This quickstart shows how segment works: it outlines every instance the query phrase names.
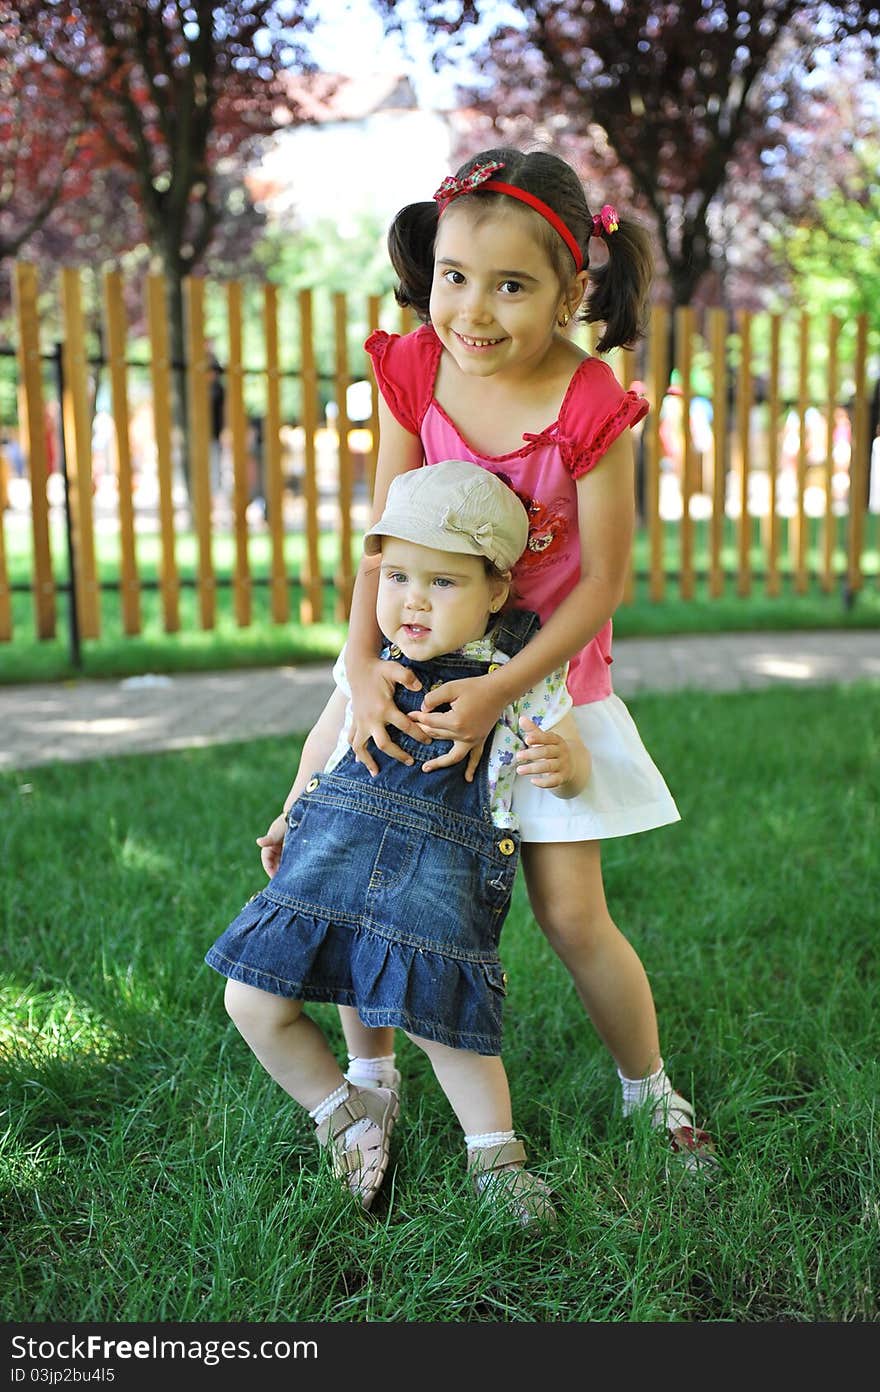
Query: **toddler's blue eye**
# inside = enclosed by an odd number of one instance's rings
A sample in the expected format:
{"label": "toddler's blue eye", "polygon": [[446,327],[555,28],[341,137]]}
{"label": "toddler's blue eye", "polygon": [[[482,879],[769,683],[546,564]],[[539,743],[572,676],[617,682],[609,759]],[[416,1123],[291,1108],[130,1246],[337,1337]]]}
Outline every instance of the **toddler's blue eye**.
{"label": "toddler's blue eye", "polygon": [[452,587],[454,583],[451,579],[443,577],[436,577],[434,583],[441,587]]}

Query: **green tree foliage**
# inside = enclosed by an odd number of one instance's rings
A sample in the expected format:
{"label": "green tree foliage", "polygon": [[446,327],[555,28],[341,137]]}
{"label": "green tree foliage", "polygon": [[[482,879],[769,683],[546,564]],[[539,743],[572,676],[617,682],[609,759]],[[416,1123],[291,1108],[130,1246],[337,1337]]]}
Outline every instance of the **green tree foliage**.
{"label": "green tree foliage", "polygon": [[858,171],[843,187],[836,189],[818,202],[815,219],[794,228],[781,244],[780,249],[798,280],[804,305],[820,313],[833,313],[847,320],[865,312],[874,330],[880,329],[880,145],[866,145],[858,149]]}

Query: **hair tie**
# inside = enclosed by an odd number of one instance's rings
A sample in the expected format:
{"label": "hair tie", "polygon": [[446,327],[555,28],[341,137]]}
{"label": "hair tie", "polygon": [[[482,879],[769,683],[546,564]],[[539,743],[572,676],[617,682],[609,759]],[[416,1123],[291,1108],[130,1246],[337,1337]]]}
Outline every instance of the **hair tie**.
{"label": "hair tie", "polygon": [[611,235],[619,230],[619,222],[616,209],[611,204],[605,204],[593,218],[592,223],[594,237],[600,238],[604,235]]}

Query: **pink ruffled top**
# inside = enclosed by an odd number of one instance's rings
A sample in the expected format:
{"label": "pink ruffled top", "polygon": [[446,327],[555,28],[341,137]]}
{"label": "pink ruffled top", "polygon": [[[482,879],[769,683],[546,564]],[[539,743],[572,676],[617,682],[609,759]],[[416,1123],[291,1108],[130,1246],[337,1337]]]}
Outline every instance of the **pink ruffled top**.
{"label": "pink ruffled top", "polygon": [[[537,612],[543,624],[579,581],[581,561],[578,534],[576,480],[594,467],[617,436],[643,418],[649,409],[647,399],[622,389],[609,366],[596,358],[585,357],[575,370],[556,420],[537,434],[525,434],[521,449],[499,456],[481,454],[472,448],[434,397],[434,387],[443,344],[427,324],[404,336],[376,330],[365,342],[381,393],[398,423],[421,439],[427,465],[451,458],[470,460],[501,477],[518,494],[529,514],[528,546],[513,572],[518,603]],[[575,706],[602,699],[611,693],[611,620],[570,660],[568,688]]]}

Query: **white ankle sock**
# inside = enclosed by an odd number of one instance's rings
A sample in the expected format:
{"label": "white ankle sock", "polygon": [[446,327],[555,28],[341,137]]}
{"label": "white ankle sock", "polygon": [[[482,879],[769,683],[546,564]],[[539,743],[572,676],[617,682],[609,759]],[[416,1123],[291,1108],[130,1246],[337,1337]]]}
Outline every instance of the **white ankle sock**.
{"label": "white ankle sock", "polygon": [[372,1087],[381,1086],[398,1091],[402,1077],[395,1066],[395,1053],[389,1055],[372,1058],[365,1058],[349,1054],[349,1065],[344,1076],[356,1086]]}
{"label": "white ankle sock", "polygon": [[345,1082],[323,1099],[314,1110],[310,1111],[309,1115],[317,1125],[324,1121],[338,1106],[348,1098],[350,1091],[349,1083]]}
{"label": "white ankle sock", "polygon": [[464,1136],[465,1145],[469,1149],[481,1149],[500,1146],[516,1139],[516,1133],[511,1130],[488,1133],[478,1133]]}
{"label": "white ankle sock", "polygon": [[[331,1115],[340,1104],[349,1098],[351,1091],[351,1085],[347,1081],[318,1104],[309,1114],[317,1126]],[[369,1118],[364,1117],[354,1123],[345,1130],[343,1138],[343,1146],[345,1150],[351,1149],[359,1137],[371,1124]]]}
{"label": "white ankle sock", "polygon": [[659,1068],[655,1073],[639,1079],[629,1079],[618,1070],[622,1088],[622,1110],[624,1116],[630,1116],[636,1109],[649,1102],[655,1102],[651,1115],[652,1126],[674,1130],[694,1125],[691,1113],[669,1102],[675,1091],[665,1072],[664,1062],[661,1058]]}

